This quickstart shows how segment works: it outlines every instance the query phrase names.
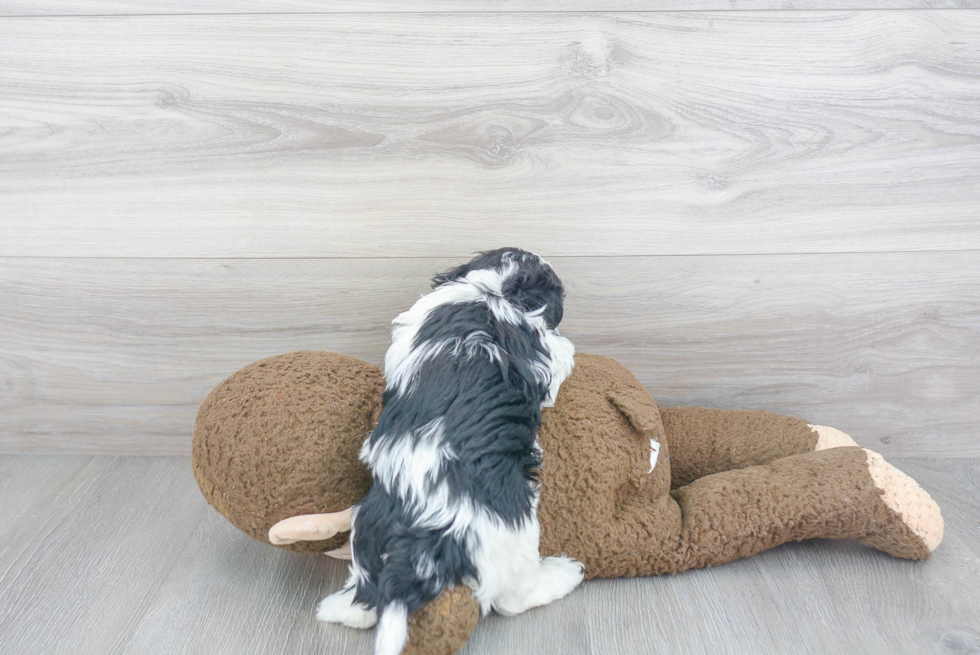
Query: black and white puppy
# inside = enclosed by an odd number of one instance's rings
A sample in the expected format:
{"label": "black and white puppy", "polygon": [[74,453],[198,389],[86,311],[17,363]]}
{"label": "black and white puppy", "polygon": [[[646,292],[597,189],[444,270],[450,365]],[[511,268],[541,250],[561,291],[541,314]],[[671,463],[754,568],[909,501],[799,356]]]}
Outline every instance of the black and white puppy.
{"label": "black and white puppy", "polygon": [[353,509],[351,537],[352,571],[345,589],[320,601],[317,617],[363,629],[378,623],[375,654],[398,655],[407,640],[407,616],[454,584],[469,584],[484,613],[516,614],[565,596],[583,579],[582,565],[567,557],[540,558],[537,509],[540,454],[537,439],[542,407],[552,406],[560,385],[573,369],[574,346],[556,331],[563,314],[563,285],[551,266],[537,255],[511,247],[482,253],[470,262],[433,278],[433,290],[395,319],[391,345],[385,357],[386,386],[379,423],[363,445],[360,456],[373,472],[374,487]]}

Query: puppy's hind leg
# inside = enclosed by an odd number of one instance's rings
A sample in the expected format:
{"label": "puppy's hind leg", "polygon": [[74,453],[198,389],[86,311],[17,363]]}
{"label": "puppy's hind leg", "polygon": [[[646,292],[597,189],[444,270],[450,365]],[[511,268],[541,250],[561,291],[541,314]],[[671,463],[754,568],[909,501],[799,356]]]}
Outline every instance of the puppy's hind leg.
{"label": "puppy's hind leg", "polygon": [[541,560],[539,553],[539,526],[535,516],[516,528],[512,528],[493,521],[479,530],[480,543],[474,550],[474,562],[478,571],[480,582],[474,594],[486,614],[491,608],[504,615],[514,615],[561,598],[573,590],[583,580],[583,565],[569,557],[549,557]]}
{"label": "puppy's hind leg", "polygon": [[525,601],[528,609],[544,605],[563,597],[569,593],[582,581],[584,576],[583,565],[579,562],[566,556],[542,558],[538,571],[538,578],[536,587],[529,593]]}
{"label": "puppy's hind leg", "polygon": [[378,619],[376,610],[366,608],[360,604],[354,602],[355,587],[352,585],[321,600],[317,608],[317,619],[327,622],[343,624],[353,628],[364,629],[374,627]]}

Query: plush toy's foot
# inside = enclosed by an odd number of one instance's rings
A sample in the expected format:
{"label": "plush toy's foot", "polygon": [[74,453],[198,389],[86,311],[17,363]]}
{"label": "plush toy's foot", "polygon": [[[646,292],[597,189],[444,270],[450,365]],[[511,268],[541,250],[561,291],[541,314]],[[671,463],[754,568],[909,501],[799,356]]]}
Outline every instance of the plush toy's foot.
{"label": "plush toy's foot", "polygon": [[364,629],[374,627],[378,621],[376,610],[369,610],[354,602],[355,589],[351,588],[333,594],[325,598],[317,606],[317,619],[327,622],[343,624],[353,628]]}
{"label": "plush toy's foot", "polygon": [[810,425],[810,428],[818,435],[818,439],[814,449],[816,451],[839,447],[857,446],[856,442],[848,435],[841,431],[831,427],[815,425]]}
{"label": "plush toy's foot", "polygon": [[869,472],[877,488],[883,492],[879,500],[886,506],[885,519],[876,526],[874,532],[859,541],[900,558],[919,560],[926,559],[942,541],[944,529],[943,519],[938,505],[913,479],[884,460],[881,455],[865,449]]}

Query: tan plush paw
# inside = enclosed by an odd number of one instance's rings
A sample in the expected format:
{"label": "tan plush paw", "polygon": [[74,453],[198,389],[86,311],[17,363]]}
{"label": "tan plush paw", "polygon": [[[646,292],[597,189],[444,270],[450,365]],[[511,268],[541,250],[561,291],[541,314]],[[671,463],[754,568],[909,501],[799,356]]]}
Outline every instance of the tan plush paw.
{"label": "tan plush paw", "polygon": [[326,555],[333,558],[350,561],[352,558],[350,540],[347,540],[341,547],[324,553]]}
{"label": "tan plush paw", "polygon": [[849,435],[832,427],[813,425],[808,426],[819,436],[814,450],[822,450],[839,447],[857,446],[858,445]]}
{"label": "tan plush paw", "polygon": [[869,472],[876,487],[882,491],[881,500],[902,525],[885,525],[861,541],[899,557],[914,559],[924,559],[935,550],[942,541],[944,530],[944,524],[940,509],[933,499],[910,477],[884,460],[880,454],[865,449]]}
{"label": "tan plush paw", "polygon": [[271,527],[268,534],[269,541],[274,545],[279,545],[295,543],[301,541],[318,541],[328,539],[340,532],[350,531],[352,518],[352,507],[340,512],[300,515],[281,520]]}

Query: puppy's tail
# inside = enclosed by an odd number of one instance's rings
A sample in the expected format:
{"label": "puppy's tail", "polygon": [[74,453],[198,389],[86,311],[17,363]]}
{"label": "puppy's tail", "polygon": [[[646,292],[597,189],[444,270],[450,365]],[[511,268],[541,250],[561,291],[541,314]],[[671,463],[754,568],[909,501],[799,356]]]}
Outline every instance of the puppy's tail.
{"label": "puppy's tail", "polygon": [[394,601],[385,606],[377,625],[375,647],[375,655],[400,655],[408,639],[408,616],[407,607],[404,602]]}
{"label": "puppy's tail", "polygon": [[[478,577],[475,566],[470,562],[464,540],[441,530],[400,525],[390,523],[380,528],[396,534],[365,544],[376,547],[380,541],[384,546],[384,554],[368,558],[376,573],[367,580],[364,596],[372,598],[379,617],[376,634],[375,655],[399,655],[408,640],[408,616],[437,597],[448,587]],[[359,543],[356,537],[353,543],[353,552],[358,553]]]}

